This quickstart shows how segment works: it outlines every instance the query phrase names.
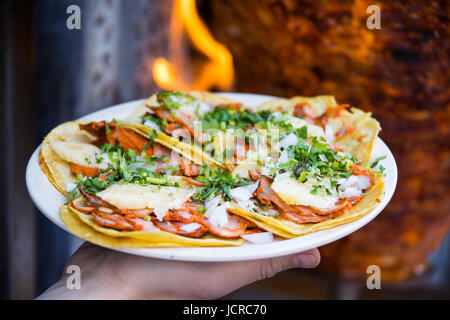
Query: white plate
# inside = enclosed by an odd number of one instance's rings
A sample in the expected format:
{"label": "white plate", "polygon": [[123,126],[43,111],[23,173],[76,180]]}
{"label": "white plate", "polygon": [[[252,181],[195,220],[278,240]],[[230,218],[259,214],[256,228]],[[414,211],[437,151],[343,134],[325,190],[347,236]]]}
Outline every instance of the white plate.
{"label": "white plate", "polygon": [[[246,243],[238,247],[185,248],[161,248],[117,249],[120,251],[138,255],[157,258],[190,261],[203,261],[207,262],[220,261],[252,260],[286,255],[307,250],[325,245],[344,237],[363,227],[378,215],[387,205],[394,193],[397,181],[397,169],[394,157],[389,149],[381,139],[377,138],[373,150],[372,159],[386,154],[386,159],[381,162],[386,169],[385,188],[381,201],[374,210],[356,221],[296,238],[287,240],[274,241],[268,244],[257,244]],[[39,210],[49,219],[63,229],[70,232],[60,218],[59,208],[65,201],[65,197],[58,192],[51,184],[41,170],[38,163],[39,146],[34,152],[29,161],[26,172],[26,179],[27,187],[32,199]],[[125,103],[104,109],[86,116],[78,120],[93,121],[119,119],[125,118],[142,100]],[[248,94],[224,93],[222,95],[250,106],[254,106],[276,97]]]}

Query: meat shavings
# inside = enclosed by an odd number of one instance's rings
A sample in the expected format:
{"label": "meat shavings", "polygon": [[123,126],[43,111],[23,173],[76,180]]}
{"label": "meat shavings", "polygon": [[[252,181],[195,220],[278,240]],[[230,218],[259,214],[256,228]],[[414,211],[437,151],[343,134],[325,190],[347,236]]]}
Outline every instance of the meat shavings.
{"label": "meat shavings", "polygon": [[97,167],[88,167],[79,165],[71,162],[70,164],[70,168],[71,172],[75,175],[80,175],[88,177],[94,177],[100,174],[100,169]]}
{"label": "meat shavings", "polygon": [[337,203],[337,207],[331,210],[326,211],[322,211],[311,207],[299,205],[289,205],[280,197],[276,193],[271,187],[272,180],[265,176],[261,176],[257,173],[253,171],[249,172],[250,177],[255,180],[259,179],[260,181],[258,188],[253,195],[261,204],[265,205],[279,213],[279,218],[292,221],[296,223],[315,223],[335,218],[344,214],[357,202],[362,198],[362,196],[358,197],[346,198],[340,199]]}

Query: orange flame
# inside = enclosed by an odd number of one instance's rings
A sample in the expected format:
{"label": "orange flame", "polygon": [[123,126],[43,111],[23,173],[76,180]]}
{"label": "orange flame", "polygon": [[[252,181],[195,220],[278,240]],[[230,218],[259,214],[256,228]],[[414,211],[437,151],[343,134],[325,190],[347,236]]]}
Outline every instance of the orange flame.
{"label": "orange flame", "polygon": [[198,15],[195,0],[175,0],[172,15],[170,30],[169,47],[176,51],[180,49],[181,45],[181,36],[180,28],[185,31],[189,39],[193,46],[208,58],[208,62],[201,66],[200,72],[190,84],[183,81],[180,73],[175,63],[168,60],[162,57],[155,59],[153,63],[153,76],[157,85],[162,88],[172,90],[207,90],[217,86],[221,90],[229,90],[233,82],[234,76],[233,57],[227,48],[215,40],[204,23]]}

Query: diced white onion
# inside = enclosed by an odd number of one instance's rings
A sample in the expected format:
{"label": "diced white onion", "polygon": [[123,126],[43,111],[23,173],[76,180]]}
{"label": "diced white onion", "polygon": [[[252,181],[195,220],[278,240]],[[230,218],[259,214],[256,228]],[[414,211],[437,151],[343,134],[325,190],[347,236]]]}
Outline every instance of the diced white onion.
{"label": "diced white onion", "polygon": [[251,200],[240,200],[242,201],[237,201],[237,203],[239,207],[248,211],[252,211],[257,208],[253,201]]}
{"label": "diced white onion", "polygon": [[208,218],[210,222],[213,226],[226,226],[228,223],[228,215],[227,210],[230,206],[231,202],[225,202],[225,203],[213,209],[209,209],[205,215],[208,214]]}
{"label": "diced white onion", "polygon": [[362,175],[360,175],[359,174],[357,183],[360,188],[364,190],[365,189],[369,188],[371,185],[370,178],[368,176]]}
{"label": "diced white onion", "polygon": [[239,201],[243,201],[248,200],[251,198],[253,193],[255,192],[259,185],[259,179],[258,181],[252,184],[235,188],[230,190],[230,193],[234,200]]}
{"label": "diced white onion", "polygon": [[269,121],[278,120],[282,116],[281,112],[277,111],[273,112],[269,117]]}
{"label": "diced white onion", "polygon": [[325,138],[330,141],[333,141],[335,139],[334,135],[334,131],[332,126],[330,125],[326,125],[325,128]]}
{"label": "diced white onion", "polygon": [[202,226],[198,223],[194,223],[196,222],[184,225],[181,227],[179,228],[182,230],[189,233],[194,231],[200,228]]}
{"label": "diced white onion", "polygon": [[143,125],[151,128],[158,131],[161,131],[160,127],[155,123],[152,121],[148,120],[144,122]]}
{"label": "diced white onion", "polygon": [[295,145],[297,145],[298,141],[298,140],[297,136],[293,133],[291,133],[289,134],[281,140],[280,140],[278,144],[279,148],[283,148],[286,149],[290,146]]}
{"label": "diced white onion", "polygon": [[319,157],[322,161],[327,162],[327,159],[325,155],[321,154],[319,154]]}
{"label": "diced white onion", "polygon": [[360,176],[353,175],[351,177],[338,179],[337,181],[342,189],[345,189],[349,187],[354,187],[359,189],[363,189],[363,190],[368,188],[371,186],[370,179],[370,178],[364,175],[358,175]]}
{"label": "diced white onion", "polygon": [[353,187],[347,187],[342,193],[341,191],[341,196],[344,197],[353,197],[360,196],[362,193],[361,189],[360,189]]}
{"label": "diced white onion", "polygon": [[306,105],[303,109],[304,112],[309,116],[313,118],[317,117],[316,116],[315,112],[309,107],[307,106]]}
{"label": "diced white onion", "polygon": [[163,221],[164,216],[165,216],[169,209],[169,207],[167,206],[158,206],[154,208],[154,212],[159,221]]}
{"label": "diced white onion", "polygon": [[279,164],[283,164],[287,162],[288,162],[289,158],[289,153],[287,149],[284,149],[282,152],[278,161]]}
{"label": "diced white onion", "polygon": [[154,171],[156,169],[156,165],[149,165],[148,163],[142,162],[134,162],[129,164],[129,167],[134,170],[138,168],[142,168],[147,169],[151,171]]}
{"label": "diced white onion", "polygon": [[[219,195],[215,197],[214,198],[205,200],[205,206],[207,210],[214,209],[218,206],[222,197]],[[208,217],[208,211],[204,214]]]}
{"label": "diced white onion", "polygon": [[289,172],[283,172],[285,173],[278,174],[277,177],[281,178],[285,178],[290,177],[291,173]]}
{"label": "diced white onion", "polygon": [[[94,156],[91,160],[91,162],[101,169],[107,169],[109,165],[110,164],[112,163],[110,158],[109,157],[108,153],[102,153],[99,157],[96,153]],[[97,164],[97,159],[101,159],[101,162]]]}
{"label": "diced white onion", "polygon": [[66,191],[69,192],[76,188],[77,186],[76,184],[72,182],[68,182],[67,184],[66,182]]}
{"label": "diced white onion", "polygon": [[341,197],[353,197],[362,195],[362,190],[368,189],[371,185],[369,176],[361,175],[357,176],[353,174],[351,177],[338,179],[339,187],[340,192],[341,190]]}
{"label": "diced white onion", "polygon": [[197,113],[201,116],[202,116],[206,113],[211,110],[210,106],[206,103],[201,101],[196,101],[197,105]]}
{"label": "diced white onion", "polygon": [[265,165],[264,166],[261,170],[261,174],[266,176],[270,176],[271,174],[271,170],[272,172],[274,168],[275,170],[276,165],[271,157],[267,156],[264,161]]}
{"label": "diced white onion", "polygon": [[269,243],[273,241],[273,234],[270,232],[259,232],[261,233],[256,233],[240,236],[244,239],[249,242],[256,244],[262,244]]}
{"label": "diced white onion", "polygon": [[143,231],[151,232],[155,231],[159,231],[160,229],[158,228],[150,221],[145,220],[141,219],[134,219],[143,226]]}
{"label": "diced white onion", "polygon": [[274,209],[269,208],[266,213],[268,214],[266,215],[273,216],[279,215],[279,212]]}

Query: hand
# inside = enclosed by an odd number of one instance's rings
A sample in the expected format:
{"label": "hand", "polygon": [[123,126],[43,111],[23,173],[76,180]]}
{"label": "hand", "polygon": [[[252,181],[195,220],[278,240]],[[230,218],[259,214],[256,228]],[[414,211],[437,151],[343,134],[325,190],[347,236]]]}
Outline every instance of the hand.
{"label": "hand", "polygon": [[239,288],[256,281],[272,277],[279,272],[293,268],[314,268],[320,263],[320,255],[317,249],[310,250],[305,252],[287,256],[262,260],[214,263],[185,262],[164,260],[135,256],[99,247],[85,242],[68,261],[66,267],[70,265],[79,265],[81,272],[81,290],[68,290],[66,284],[68,275],[64,274],[63,278],[39,297],[37,299],[214,299],[219,298]]}

